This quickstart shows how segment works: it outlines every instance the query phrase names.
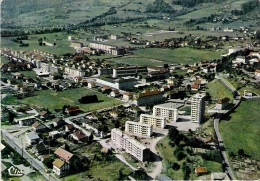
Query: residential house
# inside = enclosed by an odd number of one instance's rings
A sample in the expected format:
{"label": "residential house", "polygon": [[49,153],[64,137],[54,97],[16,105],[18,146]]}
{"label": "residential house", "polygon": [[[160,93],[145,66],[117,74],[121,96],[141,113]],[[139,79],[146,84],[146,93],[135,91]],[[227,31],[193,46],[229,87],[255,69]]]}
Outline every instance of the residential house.
{"label": "residential house", "polygon": [[78,112],[80,109],[78,106],[72,106],[67,108],[66,107],[65,112],[70,115],[71,114]]}
{"label": "residential house", "polygon": [[47,120],[48,119],[51,117],[51,113],[47,111],[43,111],[39,113],[40,118],[43,119]]}
{"label": "residential house", "polygon": [[118,91],[117,89],[112,91],[111,90],[110,96],[116,98],[114,97],[119,97],[120,95],[119,89]]}
{"label": "residential house", "polygon": [[30,133],[26,133],[25,136],[26,145],[29,146],[37,143],[40,139],[37,133],[35,132],[28,132]]}
{"label": "residential house", "polygon": [[33,146],[32,150],[32,154],[33,152],[36,156],[45,154],[48,150],[47,149],[43,142],[41,142]]}
{"label": "residential house", "polygon": [[73,159],[73,154],[65,150],[60,147],[53,153],[58,157],[58,158],[65,162],[69,164],[71,164],[71,163]]}
{"label": "residential house", "polygon": [[65,125],[65,130],[66,132],[70,132],[74,130],[75,129],[73,124],[69,124]]}
{"label": "residential house", "polygon": [[32,126],[32,130],[36,132],[41,132],[45,130],[46,128],[46,126],[38,121],[36,121]]}
{"label": "residential house", "polygon": [[74,140],[79,141],[81,141],[86,138],[87,138],[87,135],[82,132],[84,131],[80,130],[76,130],[70,135]]}
{"label": "residential house", "polygon": [[129,100],[133,98],[133,94],[130,92],[125,92],[123,95],[123,99],[128,101]]}
{"label": "residential house", "polygon": [[110,93],[112,89],[110,88],[112,87],[107,86],[103,86],[101,89],[102,93]]}
{"label": "residential house", "polygon": [[82,126],[89,130],[90,129],[91,129],[96,133],[94,134],[99,134],[98,127],[99,129],[99,125],[96,125],[98,124],[91,122],[93,121],[86,119],[88,120],[83,120],[82,122]]}
{"label": "residential house", "polygon": [[40,119],[36,118],[36,115],[32,114],[27,114],[29,115],[25,115],[14,118],[14,122],[19,124],[21,126],[30,126],[34,123]]}
{"label": "residential house", "polygon": [[54,131],[49,132],[49,137],[56,138],[60,136],[60,132],[56,130]]}
{"label": "residential house", "polygon": [[255,72],[255,76],[256,78],[260,78],[260,70],[256,70]]}
{"label": "residential house", "polygon": [[195,170],[195,174],[198,175],[206,174],[207,173],[207,169],[204,167],[196,167]]}
{"label": "residential house", "polygon": [[62,126],[66,123],[65,122],[63,119],[59,118],[55,118],[54,120],[53,118],[53,123],[54,127]]}
{"label": "residential house", "polygon": [[230,99],[226,97],[224,98],[218,99],[216,102],[216,109],[221,110],[225,108],[225,107],[229,105],[230,101]]}
{"label": "residential house", "polygon": [[88,88],[92,88],[96,87],[96,86],[95,82],[91,81],[93,82],[88,82]]}
{"label": "residential house", "polygon": [[70,169],[70,165],[69,164],[65,162],[60,159],[55,159],[53,163],[52,162],[53,166],[53,172],[59,176],[61,176],[67,174]]}

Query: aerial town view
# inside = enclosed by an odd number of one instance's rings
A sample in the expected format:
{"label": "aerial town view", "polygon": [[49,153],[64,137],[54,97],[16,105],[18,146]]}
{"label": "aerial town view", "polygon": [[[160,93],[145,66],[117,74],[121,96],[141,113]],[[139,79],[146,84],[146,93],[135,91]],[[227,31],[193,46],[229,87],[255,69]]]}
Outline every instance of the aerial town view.
{"label": "aerial town view", "polygon": [[111,181],[128,180],[132,181],[147,180],[165,181],[180,180],[260,180],[260,9],[260,0],[1,0],[1,45],[0,49],[1,89],[1,180],[6,181]]}

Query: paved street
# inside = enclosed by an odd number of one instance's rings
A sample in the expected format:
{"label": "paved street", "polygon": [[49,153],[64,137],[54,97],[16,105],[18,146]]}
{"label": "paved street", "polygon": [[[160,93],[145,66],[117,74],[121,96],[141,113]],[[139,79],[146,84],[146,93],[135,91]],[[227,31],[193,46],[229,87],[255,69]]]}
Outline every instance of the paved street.
{"label": "paved street", "polygon": [[42,162],[38,161],[40,160],[35,159],[24,149],[23,148],[21,144],[17,142],[15,137],[10,134],[5,130],[1,130],[2,135],[2,139],[3,139],[13,148],[20,154],[23,155],[23,159],[24,158],[29,162],[30,162],[33,167],[37,170],[47,179],[51,181],[57,181],[60,179],[58,179],[53,175],[55,174],[48,174],[44,171],[44,167],[42,163]]}
{"label": "paved street", "polygon": [[[236,107],[237,107],[241,100],[239,99],[240,100],[235,100],[233,101],[234,107],[229,110],[227,110],[223,113],[219,113],[214,119],[214,128],[218,141],[219,146],[220,148],[220,152],[227,166],[226,167],[226,171],[228,174],[231,180],[234,180],[235,178],[235,177],[229,163],[225,150],[222,138],[221,137],[219,130],[219,124],[220,120],[223,115],[228,113]],[[236,91],[230,83],[224,79],[223,78],[223,83],[231,90]]]}

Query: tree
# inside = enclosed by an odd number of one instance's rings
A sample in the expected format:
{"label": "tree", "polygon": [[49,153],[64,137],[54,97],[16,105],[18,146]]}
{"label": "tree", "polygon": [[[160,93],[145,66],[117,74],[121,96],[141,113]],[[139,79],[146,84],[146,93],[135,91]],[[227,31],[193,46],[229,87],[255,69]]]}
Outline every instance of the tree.
{"label": "tree", "polygon": [[239,149],[237,153],[238,153],[239,156],[243,156],[245,154],[243,149]]}
{"label": "tree", "polygon": [[94,138],[92,131],[90,135],[88,138],[88,144],[91,144]]}
{"label": "tree", "polygon": [[172,168],[172,169],[176,171],[180,169],[180,165],[177,163],[173,163]]}
{"label": "tree", "polygon": [[48,168],[50,169],[54,166],[52,164],[54,160],[53,158],[49,157],[50,158],[46,158],[43,162],[43,164]]}
{"label": "tree", "polygon": [[9,115],[8,119],[10,124],[14,124],[13,123],[15,117],[15,114],[11,112],[9,112]]}
{"label": "tree", "polygon": [[147,176],[147,173],[143,170],[139,169],[140,170],[135,170],[132,175],[133,175],[133,177],[137,180],[146,180]]}
{"label": "tree", "polygon": [[171,127],[168,132],[168,136],[171,140],[175,140],[175,139],[179,134],[179,132],[176,127]]}
{"label": "tree", "polygon": [[81,171],[83,167],[83,165],[79,158],[78,157],[74,155],[73,162],[72,160],[72,165],[73,169],[77,172]]}
{"label": "tree", "polygon": [[118,180],[121,180],[124,176],[123,171],[122,173],[122,169],[121,167],[118,171]]}

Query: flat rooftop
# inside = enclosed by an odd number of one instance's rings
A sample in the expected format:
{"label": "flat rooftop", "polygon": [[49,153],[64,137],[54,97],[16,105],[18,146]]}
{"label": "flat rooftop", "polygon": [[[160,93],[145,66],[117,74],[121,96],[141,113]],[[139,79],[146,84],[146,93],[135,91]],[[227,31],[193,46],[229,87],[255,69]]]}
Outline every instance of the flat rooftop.
{"label": "flat rooftop", "polygon": [[175,103],[165,103],[163,104],[155,105],[155,107],[164,108],[169,108],[176,109],[180,108],[183,104]]}

